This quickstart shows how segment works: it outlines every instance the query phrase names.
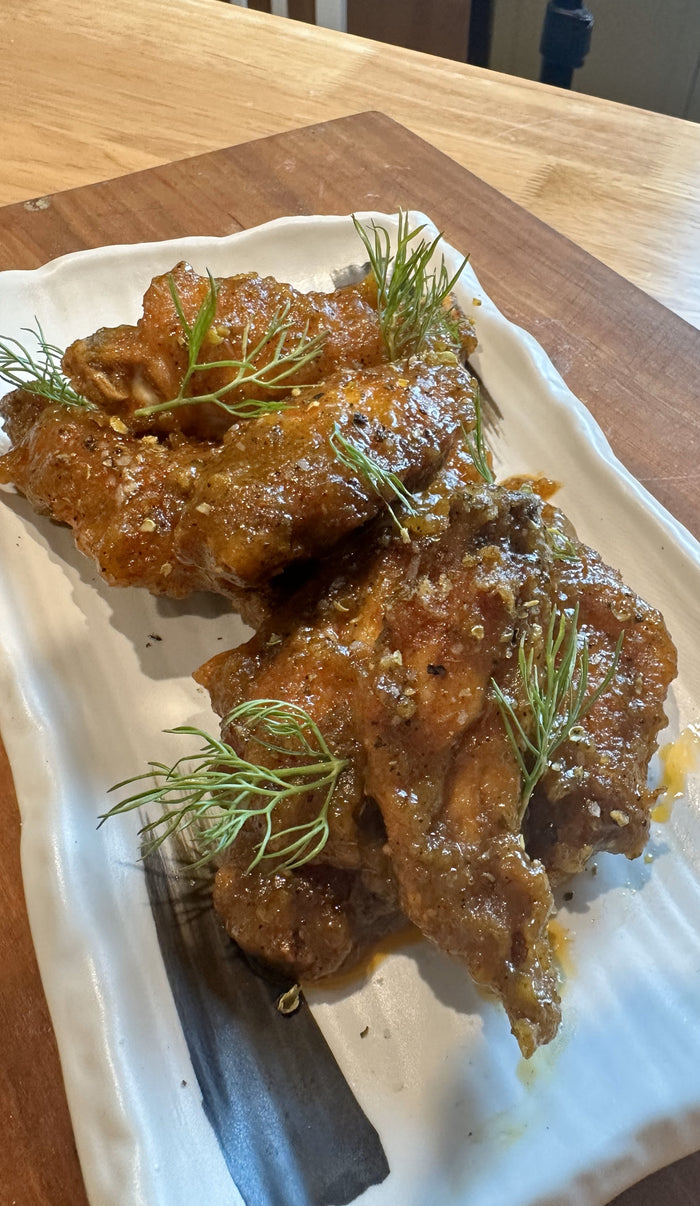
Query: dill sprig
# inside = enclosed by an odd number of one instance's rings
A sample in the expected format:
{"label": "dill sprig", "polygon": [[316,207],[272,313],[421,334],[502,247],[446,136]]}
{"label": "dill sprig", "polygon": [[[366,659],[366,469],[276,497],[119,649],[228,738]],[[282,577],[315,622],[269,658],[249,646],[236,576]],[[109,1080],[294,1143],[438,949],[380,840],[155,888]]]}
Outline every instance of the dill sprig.
{"label": "dill sprig", "polygon": [[417,514],[414,498],[396,473],[384,469],[368,452],[364,450],[354,441],[343,434],[336,421],[329,442],[338,461],[357,476],[363,479],[383,501],[404,542],[408,542],[409,536],[408,531],[397,516],[392,503],[398,501],[403,507],[407,514],[412,516]]}
{"label": "dill sprig", "polygon": [[578,558],[576,547],[572,540],[560,529],[554,526],[545,526],[545,538],[550,549],[552,556],[555,560],[559,560],[572,561]]}
{"label": "dill sprig", "polygon": [[479,385],[476,381],[474,398],[475,424],[473,431],[467,431],[463,424],[460,425],[465,443],[477,471],[486,483],[492,484],[496,481],[488,459],[487,451],[483,437],[481,394]]}
{"label": "dill sprig", "polygon": [[93,408],[93,404],[75,391],[63,373],[61,368],[62,350],[46,340],[40,322],[35,318],[36,328],[22,328],[37,342],[38,350],[35,354],[16,339],[9,337],[0,340],[0,379],[13,387],[63,405]]}
{"label": "dill sprig", "polygon": [[524,696],[524,720],[520,720],[519,709],[510,702],[493,678],[492,685],[494,697],[501,713],[507,736],[515,754],[521,774],[520,821],[524,815],[534,788],[550,765],[554,754],[569,737],[610,685],[616,672],[625,631],[620,634],[611,664],[602,680],[594,690],[589,691],[589,656],[587,636],[578,637],[578,604],[570,617],[554,608],[546,631],[543,674],[535,663],[534,648],[525,653],[525,636],[520,642],[518,667]]}
{"label": "dill sprig", "polygon": [[[248,821],[257,820],[263,828],[249,872],[264,861],[274,862],[273,870],[293,870],[316,857],[327,842],[329,805],[339,777],[348,761],[334,756],[315,722],[300,706],[279,700],[257,699],[239,705],[226,716],[223,725],[235,727],[263,749],[286,760],[286,764],[272,767],[242,759],[228,743],[193,726],[182,726],[166,731],[198,737],[204,744],[197,754],[183,756],[171,767],[151,761],[149,771],[116,784],[112,791],[155,777],[156,783],[126,798],[101,817],[100,824],[109,817],[156,803],[163,808],[163,815],[141,827],[144,857],[177,831],[191,830],[201,856],[194,865],[200,865],[231,847]],[[310,821],[282,829],[274,829],[275,811],[282,802],[312,792],[319,793],[321,804],[317,815]]]}
{"label": "dill sprig", "polygon": [[[242,387],[253,391],[257,388],[283,392],[288,389],[288,378],[318,356],[326,336],[325,331],[309,338],[308,323],[297,339],[289,345],[288,336],[292,325],[289,302],[279,308],[272,318],[266,332],[253,346],[250,342],[250,323],[243,329],[240,358],[200,361],[203,345],[212,332],[216,312],[219,284],[208,271],[209,284],[207,293],[191,325],[186,317],[172,273],[168,279],[170,291],[179,321],[185,336],[188,355],[188,365],[175,398],[136,410],[136,416],[146,416],[196,403],[212,403],[236,418],[253,418],[282,409],[287,403],[286,399],[263,400],[247,397],[238,402],[227,402],[226,398],[233,391]],[[196,374],[217,369],[233,369],[234,373],[230,381],[214,391],[201,394],[187,392]],[[266,350],[270,353],[264,364],[258,364],[260,358]]]}
{"label": "dill sprig", "polygon": [[429,264],[440,243],[441,234],[429,242],[423,239],[412,247],[425,228],[424,224],[410,230],[408,215],[402,211],[399,215],[396,250],[392,252],[390,235],[386,229],[371,222],[371,231],[366,230],[353,214],[353,220],[356,230],[366,249],[378,289],[378,314],[384,342],[391,362],[406,355],[419,353],[429,335],[437,333],[443,335],[448,345],[456,345],[458,341],[455,325],[444,305],[468,261],[466,256],[455,274],[450,276],[442,256],[438,269],[429,270]]}

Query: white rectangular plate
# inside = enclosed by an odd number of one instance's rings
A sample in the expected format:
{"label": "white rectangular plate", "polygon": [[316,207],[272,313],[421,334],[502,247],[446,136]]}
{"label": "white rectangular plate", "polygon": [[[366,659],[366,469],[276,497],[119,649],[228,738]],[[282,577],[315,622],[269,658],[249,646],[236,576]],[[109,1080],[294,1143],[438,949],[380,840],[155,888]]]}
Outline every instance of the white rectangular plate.
{"label": "white rectangular plate", "polygon": [[[181,604],[103,585],[91,564],[76,552],[69,531],[35,515],[23,499],[7,490],[0,506],[0,725],[12,765],[23,822],[22,863],[31,927],[58,1042],[79,1152],[91,1206],[227,1206],[240,1201],[206,1118],[158,945],[140,865],[134,814],[96,831],[107,788],[154,758],[173,761],[180,747],[161,731],[176,724],[216,725],[205,698],[189,676],[201,662],[242,639],[244,628],[221,600],[199,596]],[[313,1012],[364,1111],[380,1133],[392,1173],[358,1199],[366,1206],[601,1206],[629,1183],[700,1146],[700,815],[697,774],[665,826],[652,825],[651,861],[605,857],[570,886],[575,896],[559,915],[570,936],[561,1035],[525,1066],[500,1008],[477,995],[464,971],[424,943],[388,956],[367,979],[349,987],[307,993]],[[700,546],[617,462],[599,428],[568,389],[535,341],[499,314],[468,267],[457,292],[480,337],[474,363],[503,417],[492,436],[498,472],[542,472],[564,483],[557,500],[589,543],[663,614],[680,651],[680,674],[668,700],[669,740],[700,717]],[[48,339],[61,346],[102,326],[136,321],[149,279],[184,259],[219,276],[253,268],[304,288],[332,288],[331,272],[366,258],[349,218],[285,218],[239,235],[100,249],[63,257],[37,271],[0,274],[0,332],[11,337],[38,318]],[[395,217],[372,216],[395,232]],[[448,267],[462,258],[445,246]]]}

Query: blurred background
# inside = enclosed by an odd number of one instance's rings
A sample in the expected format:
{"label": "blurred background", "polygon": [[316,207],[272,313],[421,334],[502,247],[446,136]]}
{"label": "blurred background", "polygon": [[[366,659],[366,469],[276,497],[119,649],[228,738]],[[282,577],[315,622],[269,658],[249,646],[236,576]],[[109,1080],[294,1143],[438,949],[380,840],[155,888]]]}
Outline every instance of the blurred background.
{"label": "blurred background", "polygon": [[[587,0],[586,7],[594,17],[590,48],[582,68],[574,71],[573,83],[574,90],[700,122],[700,2],[696,0]],[[548,0],[493,0],[492,38],[488,65],[495,70],[534,79],[539,79],[540,62],[539,45]]]}
{"label": "blurred background", "polygon": [[700,0],[552,0],[444,0],[228,0],[238,4],[465,61],[529,79],[543,79],[540,49],[544,29],[553,75],[545,76],[548,82],[569,83],[577,91],[700,122]]}

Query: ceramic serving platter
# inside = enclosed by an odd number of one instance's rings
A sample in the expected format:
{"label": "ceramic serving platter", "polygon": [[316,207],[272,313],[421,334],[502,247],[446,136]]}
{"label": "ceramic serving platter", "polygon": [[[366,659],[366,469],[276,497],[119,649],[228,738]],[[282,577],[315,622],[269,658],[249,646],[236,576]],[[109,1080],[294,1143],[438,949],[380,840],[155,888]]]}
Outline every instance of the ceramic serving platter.
{"label": "ceramic serving platter", "polygon": [[[0,726],[12,765],[22,817],[22,864],[31,928],[59,1047],[73,1124],[91,1206],[335,1206],[350,1200],[376,1206],[601,1206],[629,1183],[700,1146],[700,810],[697,774],[692,773],[666,824],[653,824],[648,856],[633,863],[606,855],[567,887],[574,896],[562,906],[563,1022],[558,1039],[525,1064],[498,1005],[478,994],[465,971],[423,941],[406,942],[343,984],[309,990],[298,1021],[280,1018],[250,972],[218,938],[192,928],[192,916],[212,918],[206,907],[183,916],[182,887],[167,864],[148,875],[139,861],[136,814],[96,827],[110,785],[144,768],[150,758],[170,763],[190,745],[162,731],[180,723],[216,728],[207,697],[189,677],[198,664],[247,635],[223,600],[200,595],[180,603],[105,586],[66,530],[37,515],[9,488],[0,498]],[[508,322],[485,296],[470,265],[456,290],[480,337],[474,365],[495,405],[488,433],[498,473],[541,472],[563,483],[557,498],[585,541],[599,550],[648,601],[661,608],[679,651],[680,673],[668,699],[666,743],[700,721],[700,546],[616,461],[603,434],[531,337]],[[0,332],[14,337],[38,318],[49,341],[61,346],[102,326],[136,321],[149,279],[183,259],[221,276],[252,268],[306,288],[330,288],[365,257],[349,217],[288,218],[224,239],[197,238],[76,253],[33,271],[0,274]],[[462,255],[444,245],[447,266],[457,268]],[[395,232],[396,217],[364,214]]]}

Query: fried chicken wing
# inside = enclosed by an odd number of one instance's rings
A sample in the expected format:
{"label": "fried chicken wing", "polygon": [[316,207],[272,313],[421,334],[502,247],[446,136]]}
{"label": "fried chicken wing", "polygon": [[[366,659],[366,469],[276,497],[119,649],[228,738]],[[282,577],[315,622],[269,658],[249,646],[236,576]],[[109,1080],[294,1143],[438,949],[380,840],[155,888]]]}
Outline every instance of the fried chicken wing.
{"label": "fried chicken wing", "polygon": [[279,414],[264,415],[231,428],[220,442],[204,442],[174,433],[167,438],[131,433],[121,419],[98,410],[47,403],[19,390],[0,402],[14,446],[0,461],[0,482],[14,482],[35,507],[72,526],[79,549],[94,559],[112,585],[145,585],[150,591],[181,597],[196,589],[213,590],[243,604],[245,591],[263,586],[290,563],[323,554],[351,531],[368,521],[384,506],[384,499],[367,478],[339,462],[330,439],[337,429],[413,490],[433,478],[458,438],[460,423],[469,429],[474,423],[473,379],[461,366],[433,367],[414,362],[379,366],[354,373],[340,369],[323,390],[304,393]]}
{"label": "fried chicken wing", "polygon": [[477,982],[498,991],[525,1056],[554,1036],[560,1018],[555,971],[547,927],[553,900],[544,868],[526,854],[520,833],[520,772],[490,690],[492,677],[503,682],[513,675],[513,644],[549,609],[549,561],[532,496],[492,490],[455,500],[449,531],[441,541],[422,550],[386,610],[382,632],[365,667],[367,690],[358,713],[367,762],[365,789],[378,802],[385,824],[402,907],[408,918],[443,949],[464,961]]}
{"label": "fried chicken wing", "polygon": [[[305,707],[353,768],[353,807],[341,796],[334,811],[328,843],[315,864],[365,867],[378,875],[377,847],[366,846],[347,827],[363,799],[381,814],[381,857],[389,858],[404,913],[443,948],[462,957],[479,980],[496,988],[505,1000],[524,1051],[552,1036],[558,1020],[556,985],[546,928],[552,899],[544,870],[530,862],[521,845],[517,810],[519,775],[494,707],[486,703],[490,677],[499,665],[511,666],[513,622],[527,623],[528,611],[520,610],[523,594],[531,598],[538,562],[531,546],[532,496],[518,495],[509,512],[498,495],[475,487],[454,504],[442,535],[415,535],[409,546],[395,538],[358,558],[350,553],[319,596],[293,601],[244,648],[220,656],[196,675],[210,690],[215,708],[224,714],[242,698],[269,697],[274,691]],[[231,933],[238,934],[236,898],[216,891],[215,900]],[[509,539],[526,543],[519,553],[506,548]],[[314,964],[316,974],[324,974],[320,957]],[[523,512],[516,524],[511,512]]]}
{"label": "fried chicken wing", "polygon": [[[188,364],[187,340],[170,288],[171,277],[187,324],[191,327],[210,290],[210,278],[197,274],[187,263],[180,263],[170,273],[155,277],[144,296],[142,316],[136,325],[104,328],[89,337],[75,341],[64,353],[63,368],[77,392],[108,412],[118,415],[136,430],[179,431],[205,439],[219,438],[232,422],[231,416],[213,403],[199,403],[140,418],[135,412],[176,398]],[[303,293],[272,278],[249,273],[216,280],[217,293],[215,316],[202,349],[201,362],[241,361],[245,350],[259,345],[277,317],[284,316],[286,349],[296,346],[301,338],[325,335],[318,356],[286,377],[282,391],[255,385],[255,397],[263,400],[278,399],[294,387],[322,381],[340,367],[359,369],[387,360],[376,308],[376,284],[371,280],[330,293]],[[188,394],[207,394],[235,380],[236,368],[222,367],[196,373]],[[241,403],[251,394],[243,385],[225,394],[227,404]],[[256,362],[261,368],[269,363],[277,346],[276,338],[263,348]]]}
{"label": "fried chicken wing", "polygon": [[[355,962],[367,945],[402,922],[395,878],[386,847],[386,832],[376,805],[363,794],[365,755],[356,731],[353,708],[357,667],[348,650],[359,632],[372,624],[363,600],[370,602],[375,628],[381,624],[380,588],[375,590],[358,568],[358,558],[368,571],[372,563],[354,541],[333,564],[332,577],[311,580],[278,611],[247,644],[214,657],[194,675],[210,692],[213,707],[224,719],[234,706],[254,698],[282,698],[312,714],[334,754],[348,761],[331,800],[328,839],[321,854],[310,865],[279,875],[259,866],[248,872],[261,829],[249,824],[246,844],[230,848],[215,878],[214,903],[232,937],[249,953],[296,977],[314,981]],[[277,830],[311,821],[318,811],[319,801],[312,792],[284,802],[276,822]],[[259,758],[260,750],[236,728],[224,723],[223,736],[243,757]]]}
{"label": "fried chicken wing", "polygon": [[[644,784],[675,663],[673,647],[658,614],[640,601],[594,553],[572,540],[575,557],[561,560],[551,539],[551,512],[531,490],[508,489],[471,482],[468,458],[460,451],[433,482],[425,512],[408,520],[412,539],[407,545],[377,524],[361,543],[352,539],[325,569],[270,617],[249,644],[218,656],[196,673],[223,717],[242,700],[283,697],[305,708],[348,764],[332,813],[328,843],[308,867],[287,877],[285,899],[292,899],[295,933],[303,933],[303,955],[285,956],[287,966],[299,975],[318,979],[336,967],[326,931],[300,926],[310,873],[325,903],[337,869],[354,874],[388,910],[379,924],[395,924],[395,902],[426,936],[466,964],[476,981],[499,994],[524,1055],[554,1037],[560,1017],[556,975],[548,925],[553,905],[548,869],[555,877],[579,868],[595,847],[638,853],[654,797]],[[587,641],[590,659],[588,690],[592,692],[613,663],[620,627],[632,624],[612,683],[553,759],[529,803],[523,833],[522,772],[494,695],[493,682],[522,710],[521,641],[542,663],[549,619],[563,607],[573,617],[578,606],[579,642]],[[242,856],[230,854],[217,877],[215,902],[234,938],[280,965],[278,924],[266,938],[268,887],[255,872],[243,886],[244,906],[238,903]],[[308,819],[315,804],[307,799],[283,824]],[[362,945],[356,938],[344,945],[343,966],[353,961]],[[333,897],[353,933],[354,907]],[[375,826],[374,842],[362,836],[363,817]],[[640,674],[649,698],[640,703]]]}
{"label": "fried chicken wing", "polygon": [[557,582],[562,600],[579,607],[579,630],[589,645],[591,690],[595,688],[612,661],[617,642],[623,634],[617,670],[611,684],[558,753],[536,789],[528,809],[525,828],[528,849],[544,862],[554,883],[581,870],[595,852],[607,851],[635,858],[642,852],[649,834],[650,814],[658,792],[647,787],[647,770],[661,728],[665,725],[664,700],[677,671],[676,651],[660,613],[638,597],[596,553],[576,541],[576,557],[559,562]]}
{"label": "fried chicken wing", "polygon": [[229,431],[220,454],[198,481],[195,500],[181,524],[177,544],[178,556],[186,563],[199,563],[215,591],[220,575],[231,577],[241,587],[255,587],[272,577],[291,562],[319,555],[347,534],[373,517],[394,492],[389,486],[379,493],[363,474],[344,465],[335,455],[331,441],[336,429],[385,471],[394,473],[410,491],[424,486],[433,478],[458,437],[461,423],[468,429],[474,424],[473,379],[459,366],[428,367],[416,361],[385,365],[356,374],[343,370],[305,406],[294,406],[277,416],[266,416]]}
{"label": "fried chicken wing", "polygon": [[210,453],[206,445],[161,444],[154,435],[138,437],[114,428],[105,413],[84,408],[56,406],[20,391],[0,401],[0,413],[11,419],[5,426],[13,441],[12,449],[0,458],[0,483],[14,483],[38,511],[72,527],[77,548],[96,563],[99,571],[111,586],[142,585],[152,592],[179,598],[203,587],[204,580],[197,567],[181,565],[173,551],[176,530],[186,506],[191,503],[196,479]]}

